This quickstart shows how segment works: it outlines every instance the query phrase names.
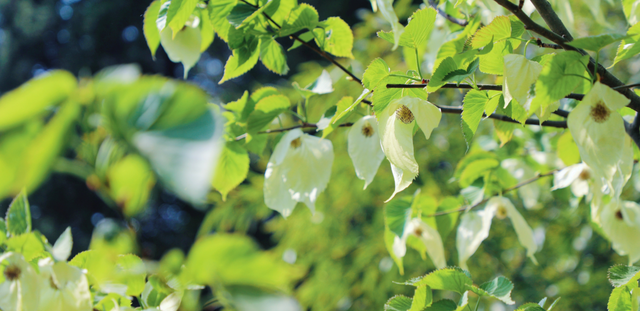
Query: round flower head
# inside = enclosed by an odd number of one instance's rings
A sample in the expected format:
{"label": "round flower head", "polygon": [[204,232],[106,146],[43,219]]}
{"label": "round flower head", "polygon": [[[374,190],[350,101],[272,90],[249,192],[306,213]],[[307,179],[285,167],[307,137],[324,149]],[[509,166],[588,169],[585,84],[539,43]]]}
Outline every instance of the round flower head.
{"label": "round flower head", "polygon": [[197,18],[192,18],[181,30],[174,34],[172,29],[169,27],[165,27],[160,34],[161,43],[169,58],[173,63],[182,62],[184,69],[184,78],[187,78],[189,70],[196,64],[200,57],[201,51],[201,42],[202,40]]}
{"label": "round flower head", "polygon": [[614,90],[600,83],[596,82],[582,101],[568,116],[568,126],[577,145],[582,159],[592,170],[596,178],[603,177],[614,193],[619,193],[631,172],[631,165],[633,154],[633,149],[626,134],[622,117],[617,110],[626,106],[630,100]]}
{"label": "round flower head", "polygon": [[264,195],[266,205],[270,208],[278,211],[285,217],[289,216],[298,202],[304,202],[314,213],[315,209],[315,202],[318,196],[326,187],[329,182],[334,155],[331,141],[306,134],[299,129],[294,129],[283,136],[276,146],[265,171]]}
{"label": "round flower head", "polygon": [[374,116],[365,116],[352,125],[348,135],[348,152],[355,168],[357,177],[365,181],[364,190],[371,183],[377,173],[378,169],[384,158],[384,154],[381,148],[378,132],[378,123]]}
{"label": "round flower head", "polygon": [[43,311],[48,310],[83,311],[92,311],[92,305],[91,296],[87,279],[82,270],[63,261],[54,263],[50,258],[39,260],[40,271],[45,280],[42,286],[41,295],[40,306],[39,310]]}
{"label": "round flower head", "polygon": [[433,262],[436,268],[440,269],[446,267],[446,262],[443,244],[441,237],[438,231],[420,219],[418,218],[411,219],[406,225],[402,237],[396,236],[394,240],[393,249],[395,256],[402,258],[406,253],[406,243],[409,236],[415,236],[423,243],[429,256]]}
{"label": "round flower head", "polygon": [[623,201],[617,198],[613,198],[610,203],[603,207],[600,215],[601,225],[604,232],[612,242],[613,249],[621,256],[628,255],[630,265],[640,260],[640,244],[638,240],[640,236],[640,205],[634,202],[627,201]]}
{"label": "round flower head", "polygon": [[3,280],[0,284],[0,310],[7,311],[16,311],[37,310],[40,298],[40,284],[45,282],[44,281],[24,258],[21,254],[10,252],[0,255],[0,269],[3,274],[0,278]]}
{"label": "round flower head", "polygon": [[391,200],[397,193],[407,188],[418,174],[418,165],[414,157],[413,140],[413,130],[416,123],[423,132],[426,138],[429,138],[433,129],[438,126],[442,115],[440,109],[423,99],[406,96],[406,97],[392,101],[378,116],[382,150],[390,162],[395,182],[395,191],[387,201]]}

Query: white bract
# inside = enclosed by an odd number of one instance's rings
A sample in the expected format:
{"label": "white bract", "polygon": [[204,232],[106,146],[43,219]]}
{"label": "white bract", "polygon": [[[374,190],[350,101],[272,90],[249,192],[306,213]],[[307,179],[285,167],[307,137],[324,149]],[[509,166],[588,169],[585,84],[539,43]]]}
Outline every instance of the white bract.
{"label": "white bract", "polygon": [[37,310],[40,299],[40,286],[44,281],[24,258],[21,254],[9,252],[0,256],[0,269],[3,273],[2,277],[3,281],[0,285],[0,310],[7,311],[16,311]]}
{"label": "white bract", "polygon": [[365,116],[353,124],[348,135],[348,152],[355,168],[357,177],[365,181],[364,190],[372,182],[385,156],[382,150],[378,133],[378,123],[374,116]]}
{"label": "white bract", "polygon": [[502,197],[493,197],[488,201],[484,210],[476,212],[468,212],[463,215],[457,231],[456,241],[459,259],[459,265],[464,269],[468,270],[466,262],[475,252],[479,246],[488,236],[493,217],[496,216],[500,219],[509,218],[512,222],[515,231],[519,241],[527,250],[527,256],[537,265],[537,261],[533,254],[537,251],[537,246],[535,242],[532,229],[513,205],[509,199]]}
{"label": "white bract", "polygon": [[271,156],[265,172],[264,193],[265,202],[268,207],[279,212],[285,217],[289,216],[298,202],[303,202],[311,209],[312,213],[315,212],[315,202],[318,196],[326,187],[329,182],[334,155],[331,141],[306,134],[299,129],[294,129],[283,136]]}
{"label": "white bract", "polygon": [[412,235],[421,240],[424,245],[429,256],[433,262],[436,268],[440,269],[446,267],[446,262],[443,244],[441,237],[438,231],[430,226],[419,218],[411,219],[406,225],[402,237],[395,236],[393,247],[394,254],[399,258],[403,258],[406,253],[406,245],[408,237]]}
{"label": "white bract", "polygon": [[537,80],[542,70],[542,65],[534,61],[528,60],[525,56],[517,54],[509,54],[504,56],[504,98],[505,106],[509,104],[513,98],[521,105],[525,107],[529,95],[529,91],[531,87]]}
{"label": "white bract", "polygon": [[183,64],[184,70],[184,78],[187,78],[189,70],[196,64],[200,57],[201,51],[201,34],[198,25],[199,20],[196,18],[188,22],[181,30],[174,34],[170,27],[165,27],[160,33],[160,41],[170,60],[175,63],[180,62]]}
{"label": "white bract", "polygon": [[[392,49],[394,51],[398,47],[401,34],[404,32],[404,27],[400,24],[397,16],[394,10],[393,5],[394,0],[376,0],[377,4],[377,8],[379,8],[385,20],[391,25],[394,36],[394,45]],[[374,7],[374,11],[376,10]]]}
{"label": "white bract", "polygon": [[390,163],[395,182],[395,191],[387,201],[391,200],[397,193],[407,188],[418,174],[418,165],[414,157],[413,138],[413,131],[416,122],[428,140],[432,131],[439,124],[442,114],[439,108],[427,101],[422,99],[407,96],[393,101],[378,115],[380,135],[382,147],[383,151]]}
{"label": "white bract", "polygon": [[604,232],[612,242],[613,248],[620,256],[629,255],[629,266],[640,260],[640,244],[638,238],[640,235],[640,205],[634,202],[628,201],[623,201],[614,197],[611,202],[602,208],[600,215],[601,225]]}
{"label": "white bract", "polygon": [[582,162],[577,164],[569,166],[554,173],[554,185],[551,189],[551,191],[564,188],[571,186],[571,190],[574,195],[579,198],[589,194],[589,187],[592,180],[592,173],[588,166]]}
{"label": "white bract", "polygon": [[41,292],[39,310],[43,311],[54,310],[77,311],[92,311],[92,302],[87,279],[85,274],[82,270],[63,261],[54,263],[50,257],[39,261],[40,272],[44,280]]}
{"label": "white bract", "polygon": [[633,150],[631,140],[626,134],[622,116],[616,111],[626,106],[630,100],[614,90],[600,83],[596,82],[578,106],[568,115],[568,126],[577,145],[582,159],[592,170],[596,178],[604,178],[613,195],[618,195],[631,174],[633,162]]}

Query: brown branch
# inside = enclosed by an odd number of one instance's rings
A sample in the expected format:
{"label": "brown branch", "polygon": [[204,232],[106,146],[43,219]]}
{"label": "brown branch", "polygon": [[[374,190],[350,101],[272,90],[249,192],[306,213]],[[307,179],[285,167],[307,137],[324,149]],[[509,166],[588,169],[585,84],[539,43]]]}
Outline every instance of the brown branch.
{"label": "brown branch", "polygon": [[[556,169],[543,174],[539,173],[534,177],[519,183],[516,185],[505,189],[500,192],[505,193],[515,190],[532,183],[544,177],[550,176],[561,169]],[[424,216],[425,217],[435,217],[449,214],[454,213],[467,211],[475,208],[486,203],[492,197],[486,198],[475,204],[471,205],[466,205],[454,210],[439,212],[432,214]]]}
{"label": "brown branch", "polygon": [[636,84],[623,85],[615,87],[612,88],[616,90],[622,89],[624,89],[640,87],[640,83],[634,83]]}
{"label": "brown branch", "polygon": [[461,19],[456,18],[448,14],[444,11],[439,8],[438,9],[438,4],[436,0],[429,0],[429,2],[430,6],[434,8],[437,12],[439,14],[451,22],[464,27],[468,25],[468,21]]}
{"label": "brown branch", "polygon": [[572,41],[573,38],[568,30],[564,25],[553,9],[550,3],[546,0],[531,0],[532,4],[536,7],[536,9],[541,16],[545,21],[552,31],[561,36],[568,41]]}

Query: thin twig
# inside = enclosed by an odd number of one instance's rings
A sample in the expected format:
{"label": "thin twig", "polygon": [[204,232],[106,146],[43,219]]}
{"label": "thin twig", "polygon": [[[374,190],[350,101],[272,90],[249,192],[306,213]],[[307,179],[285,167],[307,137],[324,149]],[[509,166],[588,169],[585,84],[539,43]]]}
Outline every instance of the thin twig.
{"label": "thin twig", "polygon": [[614,87],[611,89],[617,90],[622,89],[626,89],[640,87],[640,83],[634,83],[636,84],[623,85],[615,87]]}
{"label": "thin twig", "polygon": [[[318,128],[318,124],[307,123],[303,123],[301,124],[285,128],[274,129],[262,131],[261,131],[256,134],[267,134],[284,132],[295,129],[302,128]],[[235,140],[238,141],[243,139],[247,137],[247,133],[246,133],[236,137]],[[352,123],[343,123],[345,124],[340,124],[339,127],[350,127],[354,124]]]}
{"label": "thin twig", "polygon": [[[500,192],[505,193],[513,191],[518,189],[531,183],[535,182],[541,178],[553,175],[553,174],[561,169],[557,169],[541,174],[539,173],[534,177],[519,183],[516,185],[505,189]],[[466,205],[454,210],[444,211],[424,216],[425,217],[435,217],[449,214],[454,213],[467,211],[475,208],[486,203],[491,197],[484,199],[477,203],[472,205]]]}
{"label": "thin twig", "polygon": [[468,25],[468,21],[461,19],[456,18],[448,14],[444,11],[437,7],[437,5],[438,5],[436,0],[429,0],[429,3],[437,12],[439,14],[451,22],[464,27]]}

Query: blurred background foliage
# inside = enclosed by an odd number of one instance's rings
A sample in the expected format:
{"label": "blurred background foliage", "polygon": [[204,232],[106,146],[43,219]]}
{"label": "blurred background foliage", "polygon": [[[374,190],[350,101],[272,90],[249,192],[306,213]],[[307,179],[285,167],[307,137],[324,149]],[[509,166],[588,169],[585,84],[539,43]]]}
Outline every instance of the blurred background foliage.
{"label": "blurred background foliage", "polygon": [[[356,178],[346,147],[346,128],[330,134],[336,156],[329,185],[317,202],[317,212],[313,215],[302,205],[286,220],[265,206],[262,192],[263,176],[270,153],[279,135],[271,134],[264,154],[252,154],[248,178],[223,201],[219,193],[211,192],[207,207],[192,207],[158,185],[152,190],[144,212],[127,220],[118,208],[106,203],[90,189],[91,181],[79,179],[59,168],[30,197],[34,226],[52,241],[69,225],[74,235],[74,254],[100,243],[102,237],[123,252],[135,252],[147,259],[156,260],[173,247],[186,251],[196,238],[212,232],[241,232],[253,237],[262,247],[282,256],[282,260],[303,266],[308,273],[295,285],[295,296],[303,306],[315,310],[380,310],[388,298],[395,294],[412,295],[412,288],[392,283],[422,275],[434,268],[429,259],[423,260],[417,251],[409,251],[404,261],[405,274],[401,276],[384,245],[383,201],[392,193],[393,181],[388,162],[384,162],[372,184],[363,192],[363,182]],[[171,63],[161,48],[152,60],[142,33],[142,15],[150,1],[101,0],[0,0],[0,95],[50,69],[66,69],[80,77],[92,75],[103,67],[135,62],[147,73],[179,78],[183,76],[182,65]],[[551,179],[547,177],[515,194],[517,208],[529,207],[522,213],[536,233],[536,240],[543,248],[536,254],[539,266],[527,260],[508,221],[496,221],[488,238],[468,263],[474,280],[485,281],[502,274],[516,283],[512,298],[518,303],[562,297],[557,308],[567,310],[604,310],[611,287],[606,280],[606,269],[616,263],[626,263],[626,259],[615,254],[607,241],[592,230],[588,220],[589,208],[584,202],[575,202],[567,188],[549,193]],[[299,48],[288,53],[289,76],[277,76],[259,64],[247,74],[220,85],[224,64],[231,52],[217,37],[189,75],[188,82],[199,86],[209,94],[213,103],[227,103],[238,99],[245,90],[252,91],[263,86],[276,86],[296,104],[303,99],[292,86],[292,81],[304,86],[315,80],[326,68],[334,83],[334,93],[314,97],[309,104],[310,122],[318,121],[325,110],[345,96],[359,97],[361,90],[340,71],[307,49]],[[456,166],[467,150],[458,115],[447,115],[428,141],[416,134],[415,147],[421,174],[404,195],[418,190],[438,202],[449,196],[458,196],[460,189],[451,180]],[[372,59],[382,57],[393,70],[416,69],[412,56],[399,50],[393,52],[389,43],[375,36],[375,32],[389,27],[371,8],[369,1],[306,1],[317,8],[321,18],[338,15],[353,27],[355,60],[342,59],[359,77]],[[495,152],[502,159],[516,159],[530,168],[512,168],[511,173],[520,180],[548,171],[559,161],[553,151],[563,131],[530,127],[516,129],[512,141],[501,147],[489,121],[483,121],[471,147]],[[608,32],[624,33],[628,25],[617,1],[573,1],[551,0],[575,37]],[[457,29],[439,18],[432,40],[424,52],[423,72],[430,73],[440,41]],[[640,60],[630,59],[617,64],[612,70],[621,80],[630,83],[639,81]],[[429,96],[431,102],[444,105],[460,105],[463,94],[456,90],[443,90]],[[397,0],[394,7],[404,25],[408,16],[423,3],[419,1]],[[477,0],[484,23],[503,13],[492,1]],[[444,239],[448,264],[457,264],[454,232]],[[625,196],[633,200],[639,199],[637,173],[626,189]],[[601,51],[600,60],[606,66],[611,65],[617,46],[613,45]],[[480,310],[509,310],[509,306],[495,302],[482,305]],[[527,52],[530,56],[548,52],[531,46]],[[0,203],[0,212],[8,207],[9,199]],[[283,38],[280,43],[289,48],[291,41]],[[285,126],[294,122],[283,116]],[[71,159],[77,155],[69,151],[65,156]],[[488,75],[482,82],[493,83]],[[534,21],[543,22],[534,12]]]}

